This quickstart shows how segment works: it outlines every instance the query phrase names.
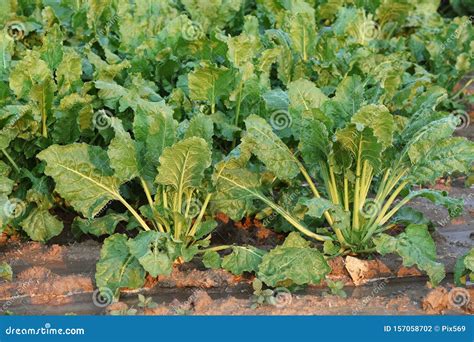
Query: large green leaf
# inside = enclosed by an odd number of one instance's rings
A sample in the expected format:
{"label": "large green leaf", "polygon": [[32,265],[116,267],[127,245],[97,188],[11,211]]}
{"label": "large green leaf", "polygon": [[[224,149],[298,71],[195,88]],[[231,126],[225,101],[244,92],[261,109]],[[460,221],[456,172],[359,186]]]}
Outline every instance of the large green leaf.
{"label": "large green leaf", "polygon": [[429,233],[426,225],[420,225],[410,224],[404,232],[395,237],[385,234],[375,237],[374,241],[377,251],[383,255],[390,253],[397,253],[402,257],[404,266],[410,267],[415,265],[421,270],[427,273],[433,285],[436,287],[445,276],[444,264],[436,262],[436,247],[434,242]]}
{"label": "large green leaf", "polygon": [[200,187],[204,174],[204,170],[210,166],[211,162],[211,152],[206,142],[202,138],[193,137],[180,141],[172,146],[165,149],[160,159],[160,165],[158,169],[158,175],[155,182],[165,185],[172,186],[180,195],[192,188],[196,188]]}
{"label": "large green leaf", "polygon": [[212,199],[212,208],[213,212],[221,212],[225,213],[235,220],[239,220],[248,213],[252,212],[254,208],[253,202],[259,194],[260,178],[258,174],[252,172],[245,167],[250,157],[250,149],[243,143],[237,147],[227,156],[223,160],[216,164],[214,173],[212,178],[216,189]]}
{"label": "large green leaf", "polygon": [[316,120],[306,120],[303,125],[301,132],[300,142],[298,147],[308,168],[313,169],[319,166],[320,162],[327,162],[328,160],[332,143],[329,139],[328,132],[324,124]]}
{"label": "large green leaf", "polygon": [[406,145],[405,150],[409,157],[412,164],[415,164],[426,156],[436,142],[451,136],[454,131],[456,126],[456,122],[454,117],[450,116],[431,122],[422,128],[413,135]]}
{"label": "large green leaf", "polygon": [[139,172],[136,157],[136,146],[129,133],[124,130],[120,121],[114,118],[112,121],[112,125],[115,131],[115,136],[110,143],[107,152],[110,160],[110,164],[118,178],[126,181],[139,176]]}
{"label": "large green leaf", "polygon": [[252,147],[252,151],[267,167],[271,171],[279,178],[289,180],[297,176],[300,172],[297,160],[289,149],[273,131],[271,126],[262,118],[255,115],[250,115],[245,121],[247,132],[245,137],[250,143]]}
{"label": "large green leaf", "polygon": [[177,128],[178,124],[173,118],[171,109],[164,105],[159,108],[153,109],[138,107],[135,114],[133,125],[134,138],[137,144],[136,152],[139,172],[151,185],[156,177],[156,170],[159,164],[159,159],[165,148],[174,144],[176,141]]}
{"label": "large green leaf", "polygon": [[296,13],[289,21],[289,35],[292,41],[292,46],[305,62],[313,55],[317,39],[316,38],[316,25],[314,20],[313,9],[308,5],[304,12],[300,13]]}
{"label": "large green leaf", "polygon": [[462,137],[452,137],[443,139],[433,143],[429,146],[427,145],[422,148],[424,153],[415,159],[418,161],[412,167],[409,177],[413,182],[418,184],[433,183],[440,177],[457,172],[468,174],[474,159],[474,143]]}
{"label": "large green leaf", "polygon": [[35,241],[45,242],[55,236],[59,235],[62,231],[64,226],[62,221],[61,221],[54,216],[47,210],[36,208],[21,222],[21,226],[23,230],[27,233],[30,238]]}
{"label": "large green leaf", "polygon": [[110,291],[117,297],[120,288],[128,288],[133,289],[143,286],[145,278],[145,271],[137,260],[130,252],[127,242],[127,237],[122,234],[115,234],[105,240],[100,253],[100,259],[96,266],[96,273],[95,277],[97,286],[100,290],[106,293]]}
{"label": "large green leaf", "polygon": [[258,267],[262,260],[262,258],[266,252],[262,250],[252,246],[233,246],[231,254],[225,256],[222,261],[222,268],[227,270],[236,275],[240,275],[245,272],[253,272],[257,271]]}
{"label": "large green leaf", "polygon": [[333,121],[339,126],[343,126],[345,122],[349,121],[352,116],[359,110],[364,100],[364,88],[360,76],[348,76],[337,86],[336,95],[331,100],[324,103],[322,108],[325,113],[333,118]]}
{"label": "large green leaf", "polygon": [[37,157],[46,162],[45,174],[52,177],[55,181],[56,185],[56,191],[74,207],[79,212],[88,218],[92,218],[101,211],[104,206],[110,201],[120,198],[119,189],[120,181],[117,177],[113,176],[107,165],[108,159],[105,151],[98,147],[80,143],[63,146],[53,145],[39,153]]}
{"label": "large green leaf", "polygon": [[299,79],[288,84],[288,95],[290,102],[290,107],[298,110],[307,111],[316,108],[320,108],[323,103],[327,101],[327,96],[312,82],[308,80],[304,79]]}
{"label": "large green leaf", "polygon": [[129,239],[128,244],[131,254],[138,260],[145,270],[153,277],[164,274],[165,275],[169,275],[172,270],[172,264],[174,260],[170,257],[168,247],[170,240],[168,235],[155,231],[148,231],[146,232],[140,232],[138,236],[132,239]]}
{"label": "large green leaf", "polygon": [[98,218],[90,219],[83,219],[79,217],[75,218],[72,224],[72,227],[81,231],[86,234],[91,234],[97,236],[108,235],[112,235],[115,231],[117,225],[122,221],[128,221],[128,216],[124,214],[114,213],[110,213]]}
{"label": "large green leaf", "polygon": [[288,236],[283,245],[276,247],[263,257],[262,261],[259,267],[258,276],[261,280],[269,286],[277,286],[281,284],[287,284],[288,282],[299,285],[310,284],[318,284],[331,270],[321,253],[317,249],[309,247],[309,242],[300,237],[298,233],[293,232]]}
{"label": "large green leaf", "polygon": [[336,134],[336,142],[340,144],[343,149],[350,153],[353,159],[356,160],[360,154],[361,161],[367,161],[375,170],[381,165],[381,154],[383,146],[374,135],[371,128],[364,127],[360,127],[355,124],[351,124],[346,127],[337,131]]}
{"label": "large green leaf", "polygon": [[388,110],[384,105],[367,105],[360,108],[358,112],[352,117],[351,122],[357,124],[363,125],[365,127],[370,127],[372,130],[374,135],[383,146],[385,148],[391,145],[394,131],[395,129],[395,125],[393,117]]}
{"label": "large green leaf", "polygon": [[222,96],[228,94],[233,87],[233,75],[232,71],[224,67],[218,67],[208,63],[202,62],[195,70],[188,75],[189,90],[191,99],[197,101],[208,101],[213,107]]}

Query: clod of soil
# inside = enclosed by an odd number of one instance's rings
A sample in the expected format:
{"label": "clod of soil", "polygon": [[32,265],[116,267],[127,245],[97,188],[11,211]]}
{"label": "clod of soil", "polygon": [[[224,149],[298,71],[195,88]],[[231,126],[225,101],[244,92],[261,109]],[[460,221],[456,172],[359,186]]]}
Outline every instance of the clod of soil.
{"label": "clod of soil", "polygon": [[455,287],[449,290],[444,287],[437,287],[428,293],[428,295],[423,299],[422,304],[424,310],[429,314],[441,314],[445,313],[449,310],[459,314],[463,312],[470,313],[474,313],[474,289],[468,289],[457,287]]}
{"label": "clod of soil", "polygon": [[375,260],[362,260],[351,256],[347,256],[345,260],[345,266],[351,277],[355,285],[358,286],[367,283],[367,282],[391,276],[393,274],[388,267],[381,261],[377,259]]}
{"label": "clod of soil", "polygon": [[398,269],[397,273],[397,277],[416,277],[424,275],[415,267],[408,267],[402,266]]}

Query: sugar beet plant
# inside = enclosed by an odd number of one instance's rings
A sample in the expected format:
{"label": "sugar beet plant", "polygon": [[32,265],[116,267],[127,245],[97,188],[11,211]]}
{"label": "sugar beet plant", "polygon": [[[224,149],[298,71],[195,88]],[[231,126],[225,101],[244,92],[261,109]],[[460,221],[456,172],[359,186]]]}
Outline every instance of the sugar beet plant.
{"label": "sugar beet plant", "polygon": [[[439,3],[422,1],[332,2],[263,0],[214,2],[101,0],[21,1],[12,0],[1,3],[0,143],[0,232],[46,242],[64,231],[63,217],[74,216],[71,228],[75,235],[86,234],[105,240],[97,268],[97,286],[116,295],[121,287],[141,287],[147,273],[153,276],[170,273],[173,265],[200,255],[206,267],[221,267],[234,273],[253,272],[268,286],[317,283],[330,271],[326,258],[349,253],[399,252],[407,265],[417,264],[436,284],[443,276],[442,266],[435,262],[435,247],[426,228],[403,205],[420,195],[448,208],[450,215],[457,215],[463,203],[436,191],[417,188],[453,171],[468,172],[473,154],[471,142],[451,136],[457,126],[465,127],[469,119],[464,109],[470,100],[456,84],[472,69],[473,29],[467,17],[444,19],[437,11]],[[252,246],[211,246],[211,234],[217,223],[212,217],[220,211],[237,220],[249,215],[267,219],[268,226],[290,234],[283,244],[268,252]],[[409,227],[394,237],[391,228],[400,221]],[[316,241],[323,241],[323,253],[314,247]],[[233,250],[222,258],[222,250]]]}
{"label": "sugar beet plant", "polygon": [[[299,214],[278,205],[262,193],[257,175],[252,178],[245,175],[245,165],[249,158],[249,153],[242,164],[243,170],[222,175],[217,180],[224,187],[226,195],[241,199],[246,192],[248,200],[259,199],[285,218],[295,228],[307,236],[324,242],[327,250],[337,254],[350,252],[361,253],[378,252],[383,254],[394,252],[400,254],[407,266],[416,265],[427,273],[435,285],[444,278],[444,267],[435,261],[436,249],[425,225],[409,225],[405,232],[395,237],[387,234],[395,225],[390,221],[402,207],[415,197],[423,197],[448,208],[449,214],[456,217],[462,210],[462,201],[447,197],[445,193],[430,189],[412,190],[415,185],[432,183],[441,176],[455,171],[468,172],[474,159],[474,144],[464,138],[451,136],[458,124],[456,117],[432,111],[421,110],[409,119],[396,122],[397,118],[389,112],[385,106],[372,104],[367,105],[355,104],[351,97],[351,113],[334,127],[323,122],[334,122],[330,116],[314,117],[311,110],[297,122],[300,126],[296,135],[299,142],[297,151],[291,151],[274,132],[271,125],[260,117],[251,116],[246,119],[247,130],[239,150],[246,149],[256,155],[276,178],[286,181],[306,182],[311,190],[312,196],[298,198]],[[304,215],[315,218],[325,217],[329,229],[320,229],[319,233],[303,224]],[[312,177],[321,179],[324,186],[324,195],[317,187]],[[337,96],[333,99],[320,99],[323,107],[328,100],[333,106],[338,102]],[[396,201],[400,194],[402,199]]]}

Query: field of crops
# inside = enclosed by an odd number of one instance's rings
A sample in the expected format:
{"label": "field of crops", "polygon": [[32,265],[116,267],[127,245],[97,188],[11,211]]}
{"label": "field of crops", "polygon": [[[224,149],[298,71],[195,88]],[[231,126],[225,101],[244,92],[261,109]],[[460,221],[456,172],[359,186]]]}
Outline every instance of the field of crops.
{"label": "field of crops", "polygon": [[0,243],[0,314],[219,315],[461,314],[474,313],[474,129],[470,124],[474,103],[474,27],[474,3],[470,0],[443,1],[415,0],[0,0]]}

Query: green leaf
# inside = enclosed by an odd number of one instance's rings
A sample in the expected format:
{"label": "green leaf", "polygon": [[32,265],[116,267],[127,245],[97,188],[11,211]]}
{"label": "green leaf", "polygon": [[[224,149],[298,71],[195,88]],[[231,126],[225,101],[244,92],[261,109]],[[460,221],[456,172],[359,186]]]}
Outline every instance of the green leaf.
{"label": "green leaf", "polygon": [[9,83],[10,87],[18,98],[25,98],[29,94],[33,87],[41,86],[52,80],[52,76],[47,64],[42,60],[41,60],[38,52],[29,50],[23,59],[15,65],[10,74]]}
{"label": "green leaf", "polygon": [[319,121],[315,120],[306,120],[301,131],[300,142],[298,147],[307,166],[311,169],[318,167],[321,162],[325,162],[328,160],[332,144],[329,139],[328,132],[325,125]]}
{"label": "green leaf", "polygon": [[211,117],[200,113],[192,118],[189,123],[189,125],[185,133],[184,138],[199,137],[203,139],[208,142],[212,142],[212,140],[214,133],[214,129],[213,122]]}
{"label": "green leaf", "polygon": [[357,124],[363,125],[365,127],[370,127],[372,130],[374,135],[381,144],[383,145],[384,149],[391,145],[392,143],[393,134],[395,129],[395,123],[393,117],[388,110],[384,105],[367,105],[360,108],[358,112],[352,117],[351,122]]}
{"label": "green leaf", "polygon": [[66,49],[63,58],[56,71],[56,74],[59,91],[60,94],[65,94],[71,92],[71,88],[75,85],[81,83],[82,69],[82,65],[81,56],[73,50]]}
{"label": "green leaf", "polygon": [[139,176],[139,171],[137,166],[136,153],[136,146],[129,133],[124,130],[121,121],[114,118],[112,120],[112,125],[115,131],[115,136],[110,143],[107,152],[110,160],[110,164],[118,178],[127,181]]}
{"label": "green leaf", "polygon": [[266,166],[276,176],[281,179],[288,180],[292,179],[298,175],[300,171],[297,160],[289,149],[273,131],[271,126],[262,118],[255,115],[250,115],[245,121],[247,129],[245,138],[252,147],[252,151]]}
{"label": "green leaf", "polygon": [[422,197],[427,199],[437,205],[441,205],[448,209],[448,212],[451,217],[455,217],[460,215],[463,211],[464,207],[464,203],[463,199],[459,199],[453,198],[448,196],[447,192],[428,189],[423,189],[411,192],[407,195],[407,199],[411,200],[417,197]]}
{"label": "green leaf", "polygon": [[99,213],[102,209],[109,201],[121,198],[119,191],[120,182],[118,178],[110,175],[110,170],[107,165],[107,155],[101,148],[80,143],[63,146],[53,145],[39,153],[37,157],[47,163],[45,170],[45,174],[52,177],[55,181],[56,185],[55,190],[75,208],[79,212],[88,218],[92,218]]}
{"label": "green leaf", "polygon": [[312,82],[308,80],[304,79],[299,79],[288,84],[288,95],[290,102],[290,107],[299,110],[306,111],[317,108],[320,108],[323,103],[328,99],[326,95]]}
{"label": "green leaf", "polygon": [[298,233],[293,232],[289,235],[284,244],[275,248],[264,256],[259,267],[258,276],[265,284],[273,287],[290,282],[297,285],[312,284],[319,284],[331,270],[321,253],[316,249],[309,247],[308,242],[301,238]]}
{"label": "green leaf", "polygon": [[289,22],[289,35],[292,41],[292,47],[294,48],[304,61],[307,61],[309,57],[313,55],[316,42],[317,42],[316,33],[316,26],[314,18],[314,10],[308,5],[306,9],[303,13],[297,13],[293,16],[291,18]]}
{"label": "green leaf", "polygon": [[130,254],[134,256],[148,273],[153,277],[157,277],[159,275],[169,275],[172,271],[172,265],[174,260],[170,258],[169,253],[168,244],[170,243],[168,235],[157,231],[147,231],[145,232],[141,231],[138,236],[128,241],[127,244],[130,250]]}
{"label": "green leaf", "polygon": [[122,221],[128,221],[128,216],[124,214],[112,213],[103,216],[98,218],[90,219],[83,219],[79,217],[75,218],[72,224],[73,229],[77,229],[81,231],[86,234],[90,234],[94,235],[98,237],[104,235],[112,235],[115,231],[117,225]]}
{"label": "green leaf", "polygon": [[254,208],[253,201],[259,196],[260,179],[259,175],[245,168],[246,163],[250,157],[250,152],[247,145],[241,144],[236,148],[223,160],[217,164],[212,178],[216,189],[215,193],[212,199],[212,212],[223,212],[233,219],[238,220],[248,213],[252,212]]}
{"label": "green leaf", "polygon": [[62,222],[46,210],[39,209],[37,208],[32,211],[20,224],[22,228],[28,235],[32,240],[36,241],[45,242],[49,240],[53,237],[59,235],[62,231],[64,226]]}
{"label": "green leaf", "polygon": [[397,213],[392,220],[393,223],[401,224],[406,226],[410,224],[419,224],[430,225],[431,221],[425,217],[423,213],[411,207],[406,206],[399,209]]}
{"label": "green leaf", "polygon": [[218,67],[203,61],[195,70],[188,75],[188,85],[191,99],[195,101],[208,101],[212,106],[216,104],[221,97],[229,93],[229,90],[233,88],[233,84],[234,76],[232,71],[224,67]]}
{"label": "green leaf", "polygon": [[352,156],[353,160],[356,160],[360,154],[361,161],[367,161],[374,169],[378,169],[381,163],[381,154],[383,147],[374,135],[372,129],[368,128],[361,128],[354,124],[350,124],[343,129],[338,130],[336,133],[336,142],[340,144],[343,149],[349,152]]}
{"label": "green leaf", "polygon": [[154,181],[159,163],[159,159],[165,148],[174,144],[176,140],[177,128],[177,123],[173,118],[171,109],[166,106],[159,110],[152,110],[139,107],[136,112],[133,123],[134,138],[137,143],[137,160],[139,167],[139,171],[150,184]]}
{"label": "green leaf", "polygon": [[201,223],[196,230],[196,232],[194,235],[194,239],[198,240],[206,236],[212,232],[217,226],[217,222],[215,220],[209,219]]}
{"label": "green leaf", "polygon": [[332,117],[334,122],[339,126],[343,126],[360,108],[364,100],[364,88],[360,76],[348,76],[337,86],[336,95],[331,100],[324,103],[322,109],[326,114]]}
{"label": "green leaf", "polygon": [[454,269],[454,279],[456,286],[466,285],[466,282],[462,278],[467,275],[474,273],[474,247],[468,253],[457,259]]}
{"label": "green leaf", "polygon": [[117,297],[120,288],[128,288],[133,289],[143,286],[145,279],[145,271],[137,260],[130,252],[127,242],[127,237],[122,234],[116,234],[104,240],[100,255],[100,259],[96,266],[96,273],[95,277],[97,286],[100,290],[105,292],[110,291]]}
{"label": "green leaf", "polygon": [[50,69],[52,70],[56,69],[63,59],[63,35],[58,24],[56,24],[48,30],[43,39],[43,44],[41,48],[41,56],[42,60],[46,61]]}
{"label": "green leaf", "polygon": [[430,144],[432,145],[426,145],[422,148],[423,154],[416,157],[416,162],[413,166],[410,172],[409,179],[418,184],[434,183],[440,177],[457,172],[467,174],[471,171],[471,166],[474,161],[474,143],[462,137],[449,137]]}
{"label": "green leaf", "polygon": [[172,186],[180,195],[192,188],[198,188],[201,184],[204,174],[204,170],[210,166],[211,162],[211,152],[206,142],[201,138],[193,137],[178,142],[172,146],[165,149],[160,159],[160,165],[158,169],[158,175],[155,182],[165,185]]}
{"label": "green leaf", "polygon": [[4,262],[3,262],[1,263],[0,264],[0,279],[5,279],[9,281],[12,281],[13,275],[12,269],[10,265],[8,263]]}
{"label": "green leaf", "polygon": [[423,159],[430,151],[435,143],[451,136],[455,129],[456,125],[456,120],[454,117],[450,116],[429,123],[414,134],[406,145],[405,150],[407,152],[411,162],[416,165],[416,163]]}
{"label": "green leaf", "polygon": [[206,251],[203,256],[202,261],[205,267],[213,269],[219,269],[221,266],[221,259],[219,255],[216,251]]}
{"label": "green leaf", "polygon": [[225,256],[222,261],[222,268],[227,270],[236,275],[240,275],[245,272],[253,272],[257,271],[259,265],[262,259],[266,252],[262,250],[252,246],[233,246],[231,254]]}
{"label": "green leaf", "polygon": [[419,225],[411,224],[406,228],[404,232],[395,237],[385,234],[373,238],[378,253],[384,255],[390,253],[397,253],[402,257],[404,266],[409,267],[416,265],[420,270],[425,271],[428,275],[432,284],[436,287],[445,276],[444,264],[436,262],[436,247],[434,242],[429,233],[426,225]]}

